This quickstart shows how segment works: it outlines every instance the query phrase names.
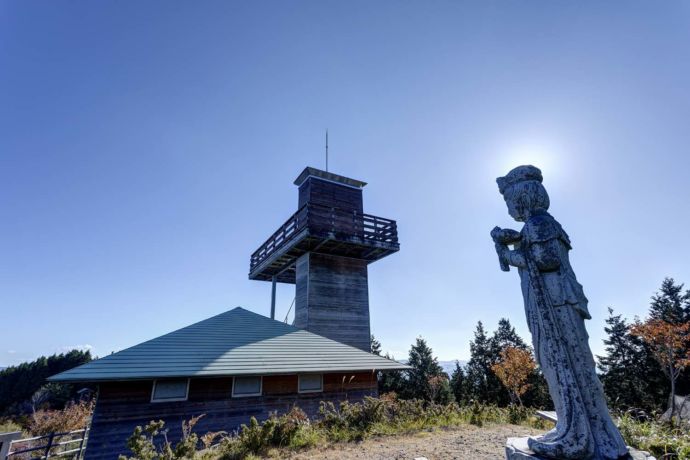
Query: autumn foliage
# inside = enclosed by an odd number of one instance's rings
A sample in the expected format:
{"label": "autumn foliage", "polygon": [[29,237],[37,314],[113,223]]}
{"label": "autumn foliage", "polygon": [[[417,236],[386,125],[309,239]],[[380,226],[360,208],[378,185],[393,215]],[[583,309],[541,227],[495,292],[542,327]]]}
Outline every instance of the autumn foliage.
{"label": "autumn foliage", "polygon": [[500,354],[500,361],[490,367],[494,373],[510,393],[512,401],[517,400],[522,406],[522,396],[530,387],[528,380],[530,376],[536,368],[536,364],[530,351],[514,347],[506,347]]}
{"label": "autumn foliage", "polygon": [[37,410],[31,417],[29,428],[30,432],[34,435],[45,435],[57,432],[65,432],[87,428],[93,411],[93,403],[84,401],[86,402],[70,403],[62,410]]}
{"label": "autumn foliage", "polygon": [[676,381],[683,370],[690,365],[690,322],[682,323],[672,323],[659,319],[650,319],[645,322],[636,322],[631,329],[631,333],[643,339],[651,349],[654,355],[671,382],[671,417],[673,417],[673,411],[675,407],[674,400],[676,392],[675,387]]}

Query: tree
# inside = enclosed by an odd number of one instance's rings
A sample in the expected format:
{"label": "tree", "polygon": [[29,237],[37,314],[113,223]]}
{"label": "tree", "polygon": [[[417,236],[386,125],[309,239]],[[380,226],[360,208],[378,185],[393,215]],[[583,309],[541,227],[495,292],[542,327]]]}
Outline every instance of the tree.
{"label": "tree", "polygon": [[[396,370],[379,372],[378,379],[378,389],[380,394],[389,393],[393,392],[402,397],[406,396],[408,392],[407,389],[408,381],[404,374],[404,371]],[[395,359],[386,352],[385,358],[393,360]]]}
{"label": "tree", "polygon": [[672,421],[674,414],[676,390],[676,381],[684,368],[690,365],[690,322],[679,324],[674,324],[663,320],[650,318],[644,323],[637,321],[631,329],[631,333],[640,337],[650,346],[656,358],[669,379],[671,386],[670,404]]}
{"label": "tree", "polygon": [[466,388],[465,390],[466,381],[465,374],[463,370],[458,361],[456,361],[456,366],[452,373],[450,380],[450,387],[455,399],[459,404],[466,402]]}
{"label": "tree", "polygon": [[663,400],[667,393],[664,389],[666,385],[660,366],[644,341],[639,337],[630,333],[630,326],[620,314],[615,315],[613,308],[608,308],[609,315],[606,321],[605,331],[609,336],[604,340],[606,356],[598,356],[598,369],[602,373],[600,377],[606,394],[609,400],[610,406],[625,410],[632,408],[639,408],[651,411],[655,410]]}
{"label": "tree", "polygon": [[[54,355],[47,357],[41,357],[34,361],[20,364],[0,371],[0,414],[5,413],[31,411],[30,399],[45,383],[46,378],[90,361],[92,357],[89,351],[73,350],[67,353]],[[41,403],[52,408],[62,408],[67,401],[75,396],[75,390],[73,386],[68,384],[55,384],[50,386],[51,391],[50,396],[42,399]],[[21,408],[24,404],[26,409]]]}
{"label": "tree", "polygon": [[[674,279],[670,277],[665,277],[660,288],[651,299],[650,310],[650,318],[663,320],[675,324],[690,322],[690,290],[684,290],[684,284],[680,283],[676,283]],[[677,393],[682,394],[686,394],[690,392],[690,370],[682,371],[677,380],[676,387]]]}
{"label": "tree", "polygon": [[420,399],[432,400],[432,389],[429,382],[430,378],[445,374],[442,368],[433,354],[432,350],[423,338],[418,337],[415,344],[410,348],[408,364],[412,367],[408,374],[409,383],[408,388],[409,396]]}
{"label": "tree", "polygon": [[[380,394],[394,392],[397,394],[405,393],[407,381],[402,371],[398,370],[391,371],[377,371],[378,390]],[[381,356],[382,350],[381,344],[372,333],[371,338],[371,353]],[[384,358],[392,360],[396,360],[386,352]]]}
{"label": "tree", "polygon": [[536,369],[536,364],[530,351],[516,347],[508,346],[500,352],[501,357],[500,361],[492,366],[492,370],[509,392],[511,400],[514,403],[516,399],[521,406],[523,406],[522,397],[529,388],[528,380],[530,376]]}
{"label": "tree", "polygon": [[499,320],[498,327],[489,342],[490,352],[492,356],[497,360],[503,350],[509,347],[516,348],[523,350],[528,350],[529,346],[524,341],[517,333],[507,318],[503,318]]}
{"label": "tree", "polygon": [[650,319],[661,320],[674,324],[684,323],[690,321],[690,289],[683,292],[684,284],[676,284],[673,278],[668,277],[663,280],[660,290],[651,298],[650,315]]}
{"label": "tree", "polygon": [[502,361],[502,352],[508,348],[514,348],[526,351],[530,348],[517,333],[507,318],[500,318],[497,329],[489,340],[489,369],[486,381],[487,383],[487,392],[489,401],[499,405],[504,406],[514,402],[511,394],[505,392],[504,386],[493,371],[492,366]]}
{"label": "tree", "polygon": [[475,400],[481,402],[489,402],[489,396],[487,383],[490,375],[493,375],[490,369],[491,363],[490,342],[486,335],[482,322],[479,320],[474,335],[474,340],[470,342],[470,349],[471,357],[466,367],[466,373],[467,387],[466,397],[470,400]]}
{"label": "tree", "polygon": [[441,374],[430,377],[428,381],[430,392],[429,399],[436,403],[445,405],[455,400],[454,395],[450,386],[448,375],[444,371]]}
{"label": "tree", "polygon": [[381,344],[375,337],[373,334],[370,337],[370,352],[376,355],[381,356],[382,349]]}

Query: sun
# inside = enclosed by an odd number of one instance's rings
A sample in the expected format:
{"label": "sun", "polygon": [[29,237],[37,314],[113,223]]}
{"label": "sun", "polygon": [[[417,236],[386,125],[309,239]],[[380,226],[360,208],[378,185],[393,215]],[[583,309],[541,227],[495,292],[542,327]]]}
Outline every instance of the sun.
{"label": "sun", "polygon": [[496,161],[498,169],[506,173],[517,166],[524,165],[532,165],[538,167],[545,175],[547,174],[551,177],[557,176],[565,168],[563,150],[556,145],[539,142],[520,142],[508,146],[500,150],[497,155]]}

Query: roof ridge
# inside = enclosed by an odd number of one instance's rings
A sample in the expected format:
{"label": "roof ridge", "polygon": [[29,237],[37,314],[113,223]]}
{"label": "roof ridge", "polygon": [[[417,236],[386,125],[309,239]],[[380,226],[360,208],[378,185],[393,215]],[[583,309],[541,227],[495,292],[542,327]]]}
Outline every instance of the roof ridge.
{"label": "roof ridge", "polygon": [[323,336],[265,316],[240,306],[119,351],[112,354],[49,378],[52,381],[91,381],[145,379],[188,376],[251,375],[267,375],[275,373],[326,372],[383,369],[403,369],[407,366]]}

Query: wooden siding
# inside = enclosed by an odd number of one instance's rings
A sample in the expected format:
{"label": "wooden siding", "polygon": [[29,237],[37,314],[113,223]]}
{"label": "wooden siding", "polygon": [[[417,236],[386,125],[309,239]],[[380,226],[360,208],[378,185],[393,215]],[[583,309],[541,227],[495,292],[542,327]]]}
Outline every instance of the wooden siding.
{"label": "wooden siding", "polygon": [[251,415],[262,421],[272,412],[284,413],[296,404],[312,417],[317,415],[320,401],[359,401],[366,395],[374,396],[378,393],[375,374],[371,372],[324,374],[323,380],[324,392],[298,394],[298,375],[263,376],[263,396],[236,398],[231,398],[232,377],[191,379],[188,401],[150,403],[153,381],[129,381],[101,383],[85,456],[86,460],[117,459],[119,454],[127,454],[126,442],[136,426],[142,426],[153,420],[164,420],[168,429],[168,438],[173,444],[181,438],[181,422],[202,414],[206,414],[196,426],[194,431],[200,435],[210,431],[221,431],[232,432],[248,422]]}
{"label": "wooden siding", "polygon": [[324,206],[330,208],[336,208],[348,211],[356,211],[361,215],[363,212],[363,206],[362,189],[355,188],[327,181],[314,177],[309,177],[299,188],[298,209],[309,203]]}
{"label": "wooden siding", "polygon": [[365,351],[370,351],[370,323],[368,293],[367,261],[358,259],[314,253],[307,253],[296,262],[296,279],[295,326]]}

